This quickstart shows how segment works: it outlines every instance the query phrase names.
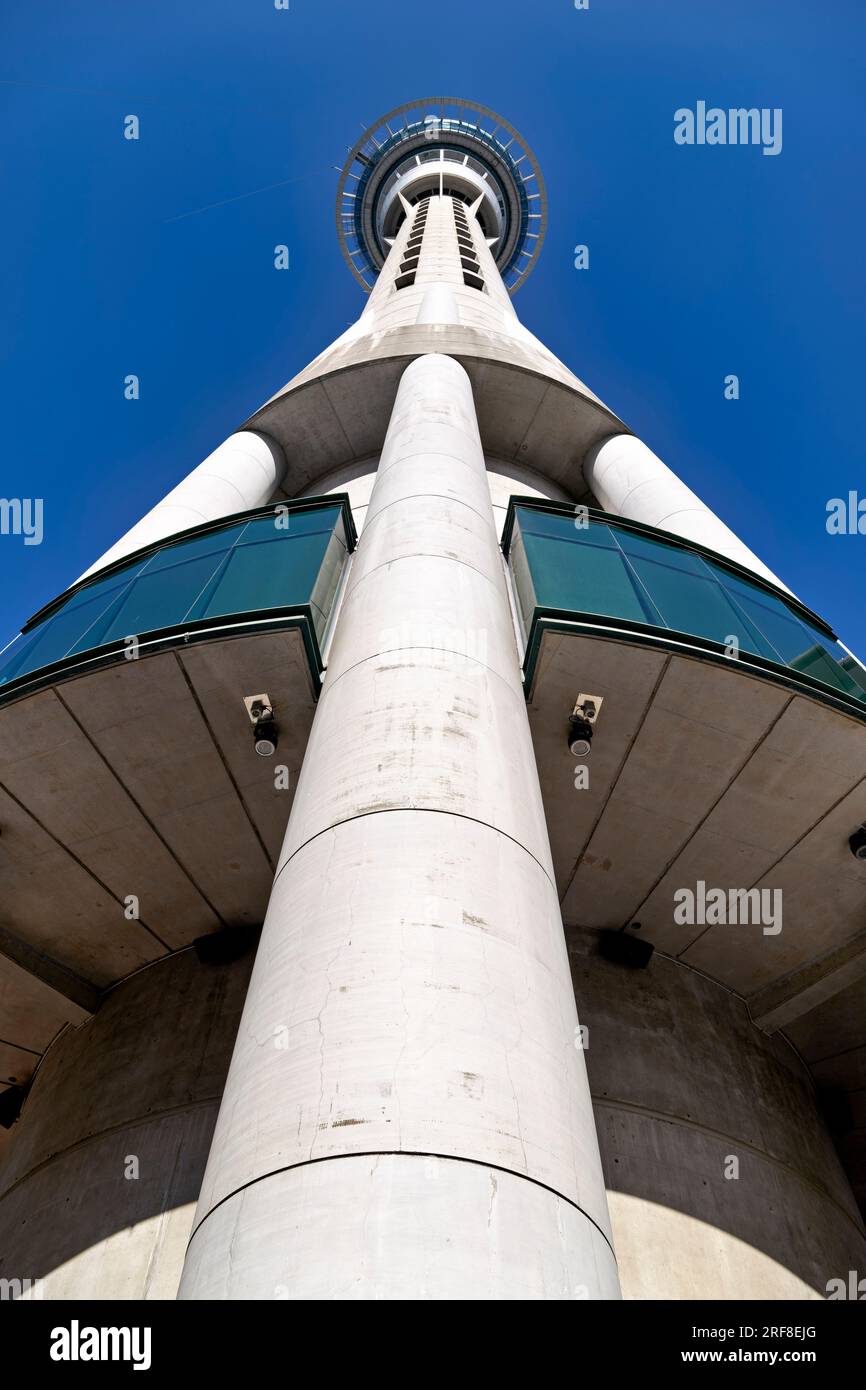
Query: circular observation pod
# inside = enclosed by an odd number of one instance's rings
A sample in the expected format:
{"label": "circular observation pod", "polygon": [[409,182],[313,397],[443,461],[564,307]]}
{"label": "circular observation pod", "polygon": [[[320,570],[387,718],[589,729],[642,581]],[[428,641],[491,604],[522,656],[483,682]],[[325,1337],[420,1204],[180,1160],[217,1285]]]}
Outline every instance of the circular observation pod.
{"label": "circular observation pod", "polygon": [[443,193],[477,206],[477,217],[508,292],[514,294],[533,268],[546,230],[547,198],[540,169],[529,146],[507,121],[481,105],[457,98],[435,97],[398,106],[369,128],[351,150],[341,172],[336,205],[336,221],[341,248],[355,278],[367,290],[371,290],[406,213],[402,199],[412,205],[427,195]]}

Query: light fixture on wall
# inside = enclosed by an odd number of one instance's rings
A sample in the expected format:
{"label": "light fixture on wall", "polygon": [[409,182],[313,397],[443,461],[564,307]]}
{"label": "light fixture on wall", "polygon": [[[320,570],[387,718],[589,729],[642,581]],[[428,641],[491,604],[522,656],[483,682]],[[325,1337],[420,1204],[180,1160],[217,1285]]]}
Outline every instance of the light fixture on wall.
{"label": "light fixture on wall", "polygon": [[590,755],[594,729],[603,701],[603,697],[595,695],[579,693],[569,720],[568,737],[568,746],[570,754],[577,758],[586,759]]}
{"label": "light fixture on wall", "polygon": [[273,705],[268,695],[264,693],[259,695],[244,697],[244,703],[253,728],[255,753],[263,757],[273,756],[278,744],[278,730],[274,715]]}
{"label": "light fixture on wall", "polygon": [[866,823],[864,823],[850,836],[848,841],[851,852],[857,858],[861,860],[866,860]]}

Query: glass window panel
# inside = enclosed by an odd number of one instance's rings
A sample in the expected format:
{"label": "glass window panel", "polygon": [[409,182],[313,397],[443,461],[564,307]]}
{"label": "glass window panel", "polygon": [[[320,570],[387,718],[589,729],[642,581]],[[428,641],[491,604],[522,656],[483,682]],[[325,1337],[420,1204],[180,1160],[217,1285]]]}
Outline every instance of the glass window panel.
{"label": "glass window panel", "polygon": [[666,626],[672,630],[708,639],[725,645],[731,637],[736,637],[742,648],[760,651],[759,639],[752,626],[730,601],[720,586],[709,576],[705,577],[665,564],[634,558],[630,560],[659,610]]}
{"label": "glass window panel", "polygon": [[725,583],[736,596],[738,602],[772,645],[784,664],[794,664],[815,646],[815,635],[783,602],[770,594],[756,588],[752,588],[733,576],[725,577]]}
{"label": "glass window panel", "polygon": [[850,678],[855,689],[852,693],[856,693],[858,698],[866,701],[866,671],[859,661],[840,648],[839,662],[841,667]]}
{"label": "glass window panel", "polygon": [[858,699],[866,700],[866,671],[846,653],[839,643],[829,638],[805,620],[798,620],[811,642],[802,654],[788,664],[795,669],[833,686]]}
{"label": "glass window panel", "polygon": [[24,670],[30,669],[28,663],[28,654],[34,643],[34,638],[32,634],[27,637],[19,634],[7,647],[0,658],[0,686],[13,679]]}
{"label": "glass window panel", "polygon": [[[833,664],[843,670],[850,670],[850,661],[846,659],[846,653],[839,643],[826,636],[812,625],[802,618],[800,622],[811,640],[812,644],[808,651],[822,651]],[[866,677],[866,674],[861,667],[861,674]],[[852,678],[856,679],[852,671]]]}
{"label": "glass window panel", "polygon": [[338,518],[342,516],[342,508],[336,506],[317,508],[295,513],[291,511],[267,515],[248,522],[239,543],[245,545],[275,539],[284,539],[316,533],[332,533]]}
{"label": "glass window panel", "polygon": [[591,521],[588,526],[576,527],[575,522],[576,513],[550,513],[522,507],[517,507],[516,512],[516,521],[524,535],[532,534],[555,537],[577,543],[587,540],[594,544],[614,549],[616,544],[610,529],[606,524]]}
{"label": "glass window panel", "polygon": [[615,525],[592,521],[588,528],[575,528],[573,514],[517,507],[510,559],[520,612],[527,628],[536,606],[597,613],[657,625],[724,644],[735,635],[744,654],[752,653],[801,673],[866,704],[866,670],[845,654],[844,649],[788,606],[783,599],[684,547]]}
{"label": "glass window panel", "polygon": [[642,623],[657,623],[658,619],[644,597],[639,594],[620,551],[585,540],[575,544],[532,534],[523,534],[527,560],[532,571],[538,602],[542,606],[602,614]]}
{"label": "glass window panel", "polygon": [[153,571],[147,570],[134,580],[122,602],[98,632],[95,627],[84,639],[88,647],[121,639],[128,636],[180,624],[201,593],[222,559],[222,552],[217,552]]}
{"label": "glass window panel", "polygon": [[316,603],[311,603],[311,609],[313,625],[317,637],[321,645],[328,620],[328,613],[322,610]]}
{"label": "glass window panel", "polygon": [[652,539],[641,534],[623,529],[614,528],[616,539],[626,554],[635,559],[643,559],[668,566],[691,575],[706,577],[708,573],[707,567],[699,555],[664,541]]}
{"label": "glass window panel", "polygon": [[822,644],[816,642],[795,661],[790,663],[791,668],[855,697],[859,699],[866,698],[866,691],[862,690],[852,678],[828,653]]}
{"label": "glass window panel", "polygon": [[145,555],[103,577],[92,581],[67,600],[68,605],[95,593],[99,589],[106,592],[128,582],[144,569],[150,561],[151,556]]}
{"label": "glass window panel", "polygon": [[129,585],[130,577],[141,570],[143,562],[139,561],[133,565],[115,573],[105,579],[86,586],[73,595],[31,633],[25,636],[21,644],[16,644],[15,651],[0,669],[6,681],[63,658],[72,650],[77,639],[85,637]]}
{"label": "glass window panel", "polygon": [[247,523],[241,523],[237,525],[220,529],[186,541],[165,546],[149,558],[145,568],[148,574],[204,556],[216,556],[215,565],[222,554],[241,537]]}
{"label": "glass window panel", "polygon": [[138,562],[136,565],[117,571],[112,575],[84,586],[64,601],[46,621],[52,621],[61,612],[68,614],[85,607],[92,612],[95,604],[106,607],[118,594],[124,590],[143,567],[143,562]]}
{"label": "glass window panel", "polygon": [[742,649],[776,661],[778,655],[750,619],[725,591],[720,581],[721,575],[698,554],[633,532],[616,530],[616,535],[642,582],[647,587],[662,615],[665,625],[674,630],[727,645],[734,636]]}
{"label": "glass window panel", "polygon": [[322,562],[328,541],[328,534],[299,536],[289,540],[274,539],[234,547],[214,586],[203,601],[198,603],[192,616],[208,617],[308,602]]}
{"label": "glass window panel", "polygon": [[318,635],[321,640],[325,623],[320,623],[315,614],[320,613],[326,622],[331,609],[343,569],[346,556],[346,549],[340,538],[333,534],[328,539],[325,554],[313,587],[310,600],[314,608],[314,624]]}
{"label": "glass window panel", "polygon": [[135,634],[182,624],[186,619],[314,602],[314,622],[321,633],[329,614],[347,552],[342,506],[336,504],[293,513],[269,514],[250,522],[239,522],[181,542],[167,545],[75,593],[35,630],[15,640],[0,658],[0,685],[71,655]]}
{"label": "glass window panel", "polygon": [[529,632],[534,610],[537,605],[537,600],[532,572],[527,561],[523,539],[519,525],[515,525],[509,552],[509,560],[514,578],[515,590],[524,639],[528,639]]}
{"label": "glass window panel", "polygon": [[110,587],[105,583],[89,586],[74,596],[29,636],[29,643],[19,654],[16,660],[4,669],[5,680],[10,680],[44,665],[60,660],[72,651],[80,640],[87,646],[98,645],[97,641],[89,640],[87,635],[128,586],[116,577]]}

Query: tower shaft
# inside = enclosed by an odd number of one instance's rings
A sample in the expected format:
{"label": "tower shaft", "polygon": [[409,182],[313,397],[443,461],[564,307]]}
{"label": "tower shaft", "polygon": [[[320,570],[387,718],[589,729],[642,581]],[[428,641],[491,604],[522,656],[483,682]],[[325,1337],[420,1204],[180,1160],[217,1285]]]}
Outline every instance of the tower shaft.
{"label": "tower shaft", "polygon": [[469,380],[452,358],[418,357],[401,379],[287,832],[207,1169],[180,1297],[362,1297],[616,1297],[618,1290],[591,1105],[511,618]]}
{"label": "tower shaft", "polygon": [[67,590],[33,616],[0,659],[0,856],[4,914],[0,941],[0,1283],[36,1282],[43,1296],[219,1299],[748,1298],[821,1298],[866,1260],[855,1190],[865,1192],[855,1120],[866,1001],[862,922],[866,763],[866,672],[834,633],[518,319],[511,297],[531,272],[544,236],[547,204],[539,164],[513,126],[474,103],[438,96],[391,111],[350,150],[336,199],[340,246],[368,299],[359,319],[250,417]]}

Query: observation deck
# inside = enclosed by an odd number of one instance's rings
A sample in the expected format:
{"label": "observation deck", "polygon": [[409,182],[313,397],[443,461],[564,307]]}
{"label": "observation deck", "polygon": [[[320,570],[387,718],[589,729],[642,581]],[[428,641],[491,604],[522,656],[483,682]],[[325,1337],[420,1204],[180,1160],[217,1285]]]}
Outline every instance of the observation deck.
{"label": "observation deck", "polygon": [[535,264],[546,230],[547,202],[541,171],[529,145],[507,121],[486,107],[459,98],[434,97],[397,106],[369,128],[350,151],[340,177],[335,215],[341,248],[355,278],[367,291],[373,286],[405,214],[401,196],[411,205],[426,195],[444,193],[478,205],[476,214],[506,287],[512,294],[523,284]]}

